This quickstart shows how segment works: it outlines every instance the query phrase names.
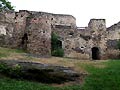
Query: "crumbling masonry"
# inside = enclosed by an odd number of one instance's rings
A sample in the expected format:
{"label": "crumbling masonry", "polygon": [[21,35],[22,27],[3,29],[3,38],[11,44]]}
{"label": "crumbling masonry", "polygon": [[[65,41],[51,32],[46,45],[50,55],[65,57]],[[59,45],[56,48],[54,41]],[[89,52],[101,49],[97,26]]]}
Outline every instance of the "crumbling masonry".
{"label": "crumbling masonry", "polygon": [[42,12],[38,12],[22,10],[18,12],[14,12],[6,11],[0,12],[0,46],[3,47],[15,48],[19,48],[23,49],[32,54],[36,54],[42,56],[51,56],[51,32],[53,32],[57,34],[60,38],[61,43],[65,53],[64,57],[76,58],[84,60],[87,59],[115,59],[119,58],[119,50],[117,47],[117,43],[120,38],[120,22],[108,28],[106,28],[106,24],[105,19],[91,19],[88,25],[88,27],[77,27],[76,24],[76,20],[73,16],[69,15],[55,14]]}

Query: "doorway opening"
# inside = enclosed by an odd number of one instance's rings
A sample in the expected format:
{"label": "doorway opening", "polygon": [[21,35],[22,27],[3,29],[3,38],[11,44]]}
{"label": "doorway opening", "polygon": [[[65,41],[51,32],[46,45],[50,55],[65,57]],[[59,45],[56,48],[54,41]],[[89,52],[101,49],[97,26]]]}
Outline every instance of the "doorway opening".
{"label": "doorway opening", "polygon": [[23,49],[26,50],[27,48],[27,46],[28,36],[26,32],[22,38],[22,40],[21,44]]}
{"label": "doorway opening", "polygon": [[61,49],[62,49],[62,41],[58,40],[57,42],[57,46]]}
{"label": "doorway opening", "polygon": [[95,60],[99,60],[100,58],[100,53],[98,47],[93,47],[92,50],[92,59]]}

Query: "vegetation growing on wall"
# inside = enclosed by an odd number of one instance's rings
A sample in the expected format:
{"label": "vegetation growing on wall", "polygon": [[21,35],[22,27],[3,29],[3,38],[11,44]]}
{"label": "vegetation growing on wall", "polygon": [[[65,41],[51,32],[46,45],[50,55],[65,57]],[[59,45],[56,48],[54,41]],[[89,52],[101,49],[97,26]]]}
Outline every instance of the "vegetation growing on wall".
{"label": "vegetation growing on wall", "polygon": [[63,57],[64,55],[64,50],[62,48],[62,42],[60,41],[58,36],[56,35],[58,34],[52,33],[51,38],[51,52],[52,56],[54,56]]}

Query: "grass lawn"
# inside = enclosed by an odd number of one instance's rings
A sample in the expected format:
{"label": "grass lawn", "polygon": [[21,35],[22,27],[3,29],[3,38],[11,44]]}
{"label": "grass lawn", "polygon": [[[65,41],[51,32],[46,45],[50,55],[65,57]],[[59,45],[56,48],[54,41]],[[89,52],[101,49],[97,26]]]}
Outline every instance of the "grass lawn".
{"label": "grass lawn", "polygon": [[87,66],[86,69],[90,74],[85,80],[85,84],[84,82],[82,89],[83,87],[83,90],[120,90],[120,61],[118,60],[112,60],[114,61],[110,61],[103,63],[107,66],[104,68],[97,68],[93,66]]}
{"label": "grass lawn", "polygon": [[13,59],[18,60],[16,59],[25,60],[29,60],[42,63],[47,63],[55,65],[60,65],[73,67],[76,71],[83,73],[88,73],[88,75],[85,79],[83,83],[80,85],[81,84],[75,85],[70,85],[58,87],[53,86],[45,84],[43,84],[35,82],[24,81],[16,80],[8,78],[1,76],[0,77],[0,90],[120,90],[120,60],[109,60],[91,61],[87,61],[79,60],[64,58],[50,57],[52,58],[40,58],[30,57],[23,55],[26,54],[22,51],[11,49],[0,48],[0,59]]}

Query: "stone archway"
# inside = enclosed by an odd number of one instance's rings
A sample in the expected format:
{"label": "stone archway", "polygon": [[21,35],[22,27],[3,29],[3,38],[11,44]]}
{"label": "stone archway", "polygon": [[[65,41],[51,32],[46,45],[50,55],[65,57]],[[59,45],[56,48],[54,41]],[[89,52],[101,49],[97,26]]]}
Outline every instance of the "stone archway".
{"label": "stone archway", "polygon": [[91,49],[92,53],[92,59],[95,60],[99,60],[100,58],[100,52],[98,47],[94,47]]}

